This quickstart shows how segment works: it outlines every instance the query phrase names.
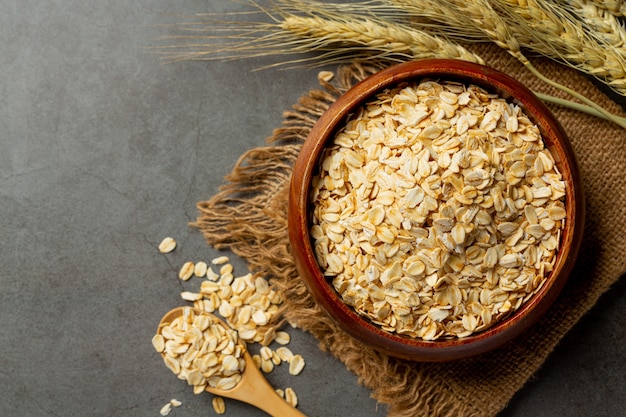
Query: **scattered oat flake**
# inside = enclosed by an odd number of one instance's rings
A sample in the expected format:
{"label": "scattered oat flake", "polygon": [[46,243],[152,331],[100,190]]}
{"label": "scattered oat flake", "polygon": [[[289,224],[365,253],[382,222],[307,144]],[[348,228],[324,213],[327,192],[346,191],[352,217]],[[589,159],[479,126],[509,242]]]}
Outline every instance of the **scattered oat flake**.
{"label": "scattered oat flake", "polygon": [[252,314],[252,319],[256,324],[260,326],[264,325],[268,323],[268,318],[264,311],[258,310]]}
{"label": "scattered oat flake", "polygon": [[194,275],[197,277],[202,278],[206,276],[208,268],[206,262],[200,261],[195,264],[194,269]]}
{"label": "scattered oat flake", "polygon": [[305,362],[302,356],[298,354],[299,355],[294,355],[289,365],[289,373],[294,376],[299,375],[302,371],[305,365]]}
{"label": "scattered oat flake", "polygon": [[216,281],[221,277],[211,268],[207,268],[206,274],[205,274],[207,279],[208,279],[211,281]]}
{"label": "scattered oat flake", "polygon": [[334,73],[330,71],[320,71],[318,74],[318,80],[321,82],[330,82],[334,77]]}
{"label": "scattered oat flake", "polygon": [[169,402],[163,406],[160,411],[160,415],[163,416],[167,416],[171,412],[172,406],[170,402]]}
{"label": "scattered oat flake", "polygon": [[277,333],[276,331],[275,339],[274,339],[277,343],[281,345],[285,345],[289,344],[290,340],[290,336],[289,333],[282,331],[278,331]]}
{"label": "scattered oat flake", "polygon": [[221,257],[217,257],[212,260],[211,263],[215,265],[221,265],[229,262],[229,258],[226,256],[219,256]]}
{"label": "scattered oat flake", "polygon": [[298,398],[294,390],[293,389],[288,387],[284,391],[284,397],[287,403],[290,404],[293,408],[297,407],[298,403]]}
{"label": "scattered oat flake", "polygon": [[165,237],[159,245],[158,248],[161,253],[169,253],[173,251],[176,247],[177,245],[176,241],[173,238],[169,237]]}
{"label": "scattered oat flake", "polygon": [[261,362],[261,370],[265,373],[267,374],[272,372],[275,366],[271,358],[269,359],[263,359],[262,357]]}
{"label": "scattered oat flake", "polygon": [[179,277],[181,280],[186,281],[190,279],[194,273],[194,271],[195,267],[193,262],[187,262],[185,263],[184,263],[179,272]]}
{"label": "scattered oat flake", "polygon": [[183,291],[182,293],[181,291],[181,296],[184,300],[189,301],[197,301],[202,299],[203,295],[200,293],[195,293],[187,291]]}
{"label": "scattered oat flake", "polygon": [[266,346],[262,346],[259,352],[262,359],[266,360],[270,360],[272,358],[273,354],[272,350],[268,347]]}
{"label": "scattered oat flake", "polygon": [[281,359],[283,361],[289,363],[293,360],[294,356],[294,355],[290,349],[284,346],[282,346],[277,349],[276,348],[276,352]]}
{"label": "scattered oat flake", "polygon": [[224,276],[225,275],[232,274],[234,269],[234,268],[231,263],[226,263],[225,265],[224,263],[220,269],[220,275]]}
{"label": "scattered oat flake", "polygon": [[226,409],[224,399],[221,397],[217,396],[212,399],[212,405],[215,412],[220,415],[224,414]]}
{"label": "scattered oat flake", "polygon": [[159,334],[155,334],[152,339],[152,344],[156,351],[159,353],[163,352],[165,348],[165,342],[163,336]]}

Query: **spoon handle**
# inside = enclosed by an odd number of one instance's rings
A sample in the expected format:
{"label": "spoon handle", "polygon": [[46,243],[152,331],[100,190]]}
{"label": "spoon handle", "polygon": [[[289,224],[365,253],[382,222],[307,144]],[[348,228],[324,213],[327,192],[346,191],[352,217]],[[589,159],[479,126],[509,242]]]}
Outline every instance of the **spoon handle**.
{"label": "spoon handle", "polygon": [[240,383],[234,388],[228,391],[217,392],[206,389],[209,391],[250,404],[264,411],[273,417],[307,417],[289,404],[277,393],[272,385],[267,380],[258,368],[257,369],[248,352],[244,352],[244,357],[247,363],[247,367],[244,373],[244,377]]}
{"label": "spoon handle", "polygon": [[247,397],[246,402],[264,411],[273,417],[306,417],[305,415],[290,405],[279,395],[273,390],[275,389],[268,385],[262,386],[251,387],[254,392]]}
{"label": "spoon handle", "polygon": [[[244,387],[242,386],[242,402],[243,401],[260,409],[267,413],[273,417],[307,417],[303,413],[294,408],[283,399],[266,380],[258,380],[256,384],[248,384]],[[248,389],[250,392],[243,392]]]}

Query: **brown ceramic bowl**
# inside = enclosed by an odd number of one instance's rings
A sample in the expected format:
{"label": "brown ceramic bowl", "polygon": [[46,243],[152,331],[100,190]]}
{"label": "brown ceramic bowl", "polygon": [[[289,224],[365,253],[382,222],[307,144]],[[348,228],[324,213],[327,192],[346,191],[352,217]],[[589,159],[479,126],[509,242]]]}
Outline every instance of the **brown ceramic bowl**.
{"label": "brown ceramic bowl", "polygon": [[[421,60],[398,65],[382,71],[362,81],[339,98],[319,119],[304,144],[294,167],[289,198],[288,226],[291,248],[298,270],[308,289],[321,308],[347,333],[371,348],[393,356],[418,361],[448,361],[476,355],[498,347],[518,336],[544,315],[563,287],[573,267],[582,238],[584,217],[584,207],[581,182],[573,151],[563,128],[540,100],[522,84],[508,76],[488,67],[455,60]],[[344,302],[320,269],[315,256],[310,235],[311,207],[309,197],[312,179],[318,169],[319,158],[324,148],[352,112],[382,90],[402,82],[423,78],[432,78],[475,84],[521,106],[525,113],[539,128],[546,146],[551,152],[566,183],[566,206],[567,216],[554,269],[538,292],[513,314],[484,331],[462,338],[429,341],[388,333],[358,314]]]}

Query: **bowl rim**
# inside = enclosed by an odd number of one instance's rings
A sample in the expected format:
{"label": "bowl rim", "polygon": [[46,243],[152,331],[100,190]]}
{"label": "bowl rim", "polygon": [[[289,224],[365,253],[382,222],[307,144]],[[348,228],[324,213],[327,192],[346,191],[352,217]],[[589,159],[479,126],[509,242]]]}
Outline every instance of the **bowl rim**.
{"label": "bowl rim", "polygon": [[[507,74],[484,65],[450,59],[425,59],[398,64],[380,71],[360,81],[338,98],[321,116],[311,130],[294,165],[289,193],[288,227],[291,249],[297,269],[311,295],[333,321],[348,334],[378,351],[401,358],[420,361],[443,361],[465,358],[492,350],[517,337],[540,319],[554,302],[572,271],[582,240],[585,212],[580,173],[573,149],[562,126],[541,100],[528,88]],[[318,268],[311,270],[308,266],[317,264],[309,234],[310,220],[309,190],[317,163],[324,149],[348,115],[378,92],[406,81],[425,79],[436,78],[475,84],[520,106],[524,112],[540,129],[544,142],[561,168],[561,173],[567,183],[566,204],[568,216],[575,220],[564,228],[556,262],[552,272],[538,291],[513,314],[485,330],[463,338],[428,341],[387,332],[360,315],[347,305]],[[298,207],[303,210],[304,216],[298,211]]]}

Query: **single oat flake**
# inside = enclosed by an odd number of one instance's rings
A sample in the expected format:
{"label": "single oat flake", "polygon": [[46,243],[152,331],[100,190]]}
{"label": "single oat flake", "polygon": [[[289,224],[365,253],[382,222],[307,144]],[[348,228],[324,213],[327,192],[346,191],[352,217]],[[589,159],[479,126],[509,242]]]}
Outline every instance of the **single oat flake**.
{"label": "single oat flake", "polygon": [[176,241],[172,238],[171,237],[167,237],[163,239],[163,241],[159,244],[158,248],[161,253],[169,253],[173,251],[176,247],[177,245]]}
{"label": "single oat flake", "polygon": [[224,398],[219,396],[215,396],[212,400],[212,405],[215,412],[217,414],[221,415],[225,413],[226,409]]}
{"label": "single oat flake", "polygon": [[195,267],[193,262],[188,261],[184,263],[179,271],[179,279],[186,281],[188,280],[193,276]]}

